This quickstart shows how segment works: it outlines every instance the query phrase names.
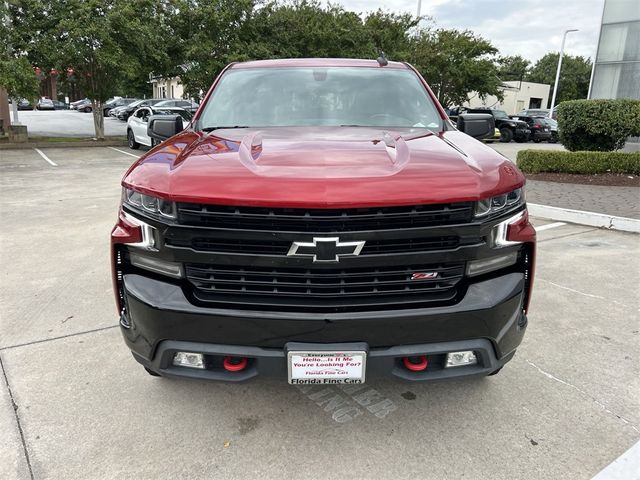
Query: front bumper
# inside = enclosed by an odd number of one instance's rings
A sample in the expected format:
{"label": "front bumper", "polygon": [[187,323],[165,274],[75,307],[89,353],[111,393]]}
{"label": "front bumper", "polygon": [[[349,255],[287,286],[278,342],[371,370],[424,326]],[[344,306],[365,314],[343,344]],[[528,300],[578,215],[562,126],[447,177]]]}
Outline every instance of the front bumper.
{"label": "front bumper", "polygon": [[[368,347],[367,378],[384,375],[415,381],[490,374],[509,361],[522,340],[528,322],[523,311],[525,281],[523,273],[510,273],[472,284],[460,302],[450,306],[397,311],[321,314],[283,312],[264,312],[205,308],[191,304],[179,286],[135,274],[125,275],[123,280],[126,309],[121,319],[122,333],[136,360],[151,370],[167,376],[179,376],[228,381],[241,381],[265,374],[286,378],[286,349],[289,342],[333,344],[363,342]],[[230,373],[212,363],[211,369],[201,370],[173,366],[171,361],[176,350],[202,353],[214,359],[229,355],[249,358],[249,366],[241,372]],[[443,369],[444,352],[473,350],[478,358],[478,365]],[[427,355],[431,366],[422,372],[412,372],[402,368],[401,357]]]}

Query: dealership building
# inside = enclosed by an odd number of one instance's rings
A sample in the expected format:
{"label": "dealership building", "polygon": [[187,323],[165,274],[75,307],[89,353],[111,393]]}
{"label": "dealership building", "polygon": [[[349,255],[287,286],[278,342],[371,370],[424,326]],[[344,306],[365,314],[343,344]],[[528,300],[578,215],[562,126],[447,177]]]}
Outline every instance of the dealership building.
{"label": "dealership building", "polygon": [[596,58],[589,91],[589,98],[598,99],[604,99],[627,98],[640,99],[640,0],[605,0]]}

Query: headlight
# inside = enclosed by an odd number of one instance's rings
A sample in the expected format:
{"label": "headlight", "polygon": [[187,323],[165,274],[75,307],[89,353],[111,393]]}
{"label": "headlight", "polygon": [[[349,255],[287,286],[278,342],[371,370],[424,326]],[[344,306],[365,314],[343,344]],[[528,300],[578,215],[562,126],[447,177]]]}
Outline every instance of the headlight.
{"label": "headlight", "polygon": [[169,201],[148,195],[142,194],[136,191],[125,188],[123,190],[123,203],[137,210],[173,219],[177,218],[176,211],[176,206],[174,202]]}
{"label": "headlight", "polygon": [[495,213],[511,210],[525,203],[524,188],[518,188],[516,190],[490,198],[484,199],[477,202],[475,217],[483,217]]}

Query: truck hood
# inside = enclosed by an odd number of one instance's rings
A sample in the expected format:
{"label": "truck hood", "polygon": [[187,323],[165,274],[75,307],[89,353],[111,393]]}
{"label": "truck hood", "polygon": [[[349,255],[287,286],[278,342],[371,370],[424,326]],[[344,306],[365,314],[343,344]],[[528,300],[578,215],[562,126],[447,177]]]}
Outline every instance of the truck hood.
{"label": "truck hood", "polygon": [[442,203],[476,200],[506,192],[524,185],[524,178],[512,162],[485,145],[458,131],[435,133],[422,129],[389,131],[377,128],[351,127],[293,127],[285,128],[216,130],[210,133],[185,131],[148,152],[131,167],[123,179],[123,185],[146,193],[181,202],[317,208]]}

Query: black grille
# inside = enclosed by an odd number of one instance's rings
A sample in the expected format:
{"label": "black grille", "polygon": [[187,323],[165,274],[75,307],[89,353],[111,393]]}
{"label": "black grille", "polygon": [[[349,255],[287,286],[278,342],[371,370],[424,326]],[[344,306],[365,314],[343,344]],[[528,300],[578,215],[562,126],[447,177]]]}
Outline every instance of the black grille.
{"label": "black grille", "polygon": [[178,204],[178,223],[184,225],[213,227],[217,228],[280,231],[313,232],[339,232],[367,230],[384,230],[448,225],[471,222],[473,218],[473,201],[446,204],[348,209],[308,209],[244,207],[197,204]]}
{"label": "black grille", "polygon": [[[433,265],[420,265],[371,268],[332,268],[314,269],[307,267],[290,267],[284,268],[256,267],[214,266],[203,264],[186,264],[186,276],[193,286],[196,298],[201,301],[236,305],[242,308],[257,308],[305,311],[346,311],[376,309],[408,308],[414,306],[448,302],[456,298],[458,285],[464,274],[464,262]],[[437,273],[436,279],[411,279],[417,273]]]}
{"label": "black grille", "polygon": [[[197,251],[209,252],[236,253],[262,255],[286,255],[291,246],[291,241],[276,241],[267,239],[259,240],[225,238],[221,239],[217,238],[177,236],[165,238],[168,245],[191,248]],[[450,249],[456,248],[460,243],[459,236],[438,236],[422,238],[415,238],[380,240],[367,240],[360,255],[392,253],[401,253]]]}

